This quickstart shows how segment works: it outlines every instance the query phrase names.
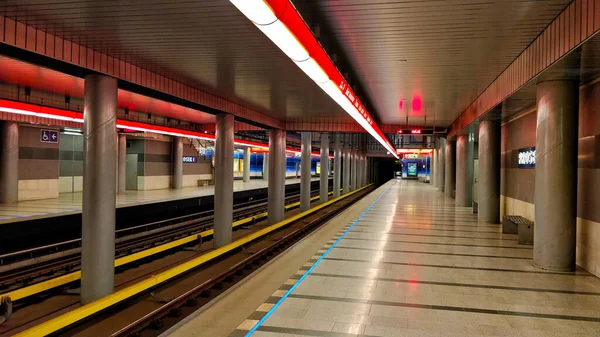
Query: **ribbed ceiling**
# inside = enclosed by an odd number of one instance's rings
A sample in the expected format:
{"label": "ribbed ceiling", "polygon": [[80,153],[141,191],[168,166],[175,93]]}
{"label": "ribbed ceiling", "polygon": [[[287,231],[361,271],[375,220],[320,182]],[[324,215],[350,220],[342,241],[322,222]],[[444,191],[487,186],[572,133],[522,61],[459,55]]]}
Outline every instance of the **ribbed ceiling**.
{"label": "ribbed ceiling", "polygon": [[[436,125],[448,126],[526,47],[568,4],[570,0],[547,0],[543,1],[521,0],[476,1],[468,0],[415,0],[403,1],[381,0],[308,0],[295,2],[309,23],[317,26],[319,18],[323,17],[352,65],[384,124],[404,124],[408,113],[410,124],[423,124],[427,115],[427,124],[432,124],[435,115]],[[413,98],[421,99],[422,107],[421,111],[412,111]]]}

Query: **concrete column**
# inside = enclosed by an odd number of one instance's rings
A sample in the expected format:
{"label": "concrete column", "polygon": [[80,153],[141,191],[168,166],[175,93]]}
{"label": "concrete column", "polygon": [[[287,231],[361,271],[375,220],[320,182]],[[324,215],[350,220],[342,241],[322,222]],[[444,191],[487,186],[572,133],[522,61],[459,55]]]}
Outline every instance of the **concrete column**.
{"label": "concrete column", "polygon": [[0,152],[0,203],[12,203],[18,201],[18,196],[19,164],[19,127],[17,122],[5,121],[0,121],[0,141],[1,145]]}
{"label": "concrete column", "polygon": [[118,134],[118,149],[117,172],[117,194],[125,194],[126,188],[126,143],[127,141],[126,134]]}
{"label": "concrete column", "polygon": [[270,156],[269,161],[268,192],[268,224],[271,225],[284,220],[285,183],[286,157],[285,155],[286,137],[285,131],[277,129],[271,129],[269,132],[269,152]]}
{"label": "concrete column", "polygon": [[233,173],[234,139],[234,116],[227,114],[216,114],[215,153],[215,175],[214,179],[215,183],[214,194],[214,231],[213,246],[216,248],[226,245],[232,241],[233,203],[233,184],[234,180]]}
{"label": "concrete column", "polygon": [[356,185],[355,189],[360,189],[358,188],[362,187],[362,154],[359,149],[359,152],[357,153],[356,164],[357,162],[356,175]]}
{"label": "concrete column", "polygon": [[544,269],[556,271],[567,271],[575,269],[577,200],[578,135],[578,104],[579,87],[576,81],[557,80],[538,83],[537,88],[537,118],[535,192],[534,266]]}
{"label": "concrete column", "polygon": [[351,175],[350,190],[353,191],[357,189],[357,164],[358,154],[357,145],[355,144],[356,140],[356,137],[353,137],[353,142],[351,150]]}
{"label": "concrete column", "polygon": [[264,153],[263,156],[263,180],[267,180],[268,179],[269,159],[269,155],[268,153]]}
{"label": "concrete column", "polygon": [[439,142],[438,147],[437,170],[437,174],[438,188],[440,192],[445,192],[445,177],[446,157],[445,159],[446,153],[446,138],[438,138]]}
{"label": "concrete column", "polygon": [[300,211],[307,211],[310,207],[311,185],[311,161],[312,141],[311,132],[301,132],[301,174],[300,197]]}
{"label": "concrete column", "polygon": [[482,222],[495,223],[500,223],[500,165],[501,125],[499,120],[482,120],[479,125],[479,138],[478,151],[479,155],[478,184],[478,220]]}
{"label": "concrete column", "polygon": [[455,179],[455,175],[456,145],[456,141],[452,140],[447,140],[446,144],[445,153],[445,168],[444,191],[446,196],[449,197],[454,198]]}
{"label": "concrete column", "polygon": [[116,125],[117,103],[117,79],[101,75],[86,75],[84,81],[83,180],[82,227],[81,272],[81,303],[86,304],[112,293],[114,288],[115,229],[116,203],[116,197],[117,133]]}
{"label": "concrete column", "polygon": [[250,151],[250,147],[246,147],[244,150],[243,167],[243,181],[245,182],[249,182],[250,180],[250,155],[251,155]]}
{"label": "concrete column", "polygon": [[350,150],[350,145],[349,136],[346,136],[345,141],[343,152],[343,190],[343,194],[347,194],[350,190],[350,169],[351,165]]}
{"label": "concrete column", "polygon": [[340,133],[335,135],[334,156],[334,166],[333,189],[333,197],[340,197],[342,166],[342,146],[341,137]]}
{"label": "concrete column", "polygon": [[320,172],[320,202],[328,202],[328,183],[329,161],[329,133],[322,133],[321,136],[320,163],[321,167]]}
{"label": "concrete column", "polygon": [[181,189],[183,181],[183,138],[179,137],[174,137],[173,140],[173,157],[172,155],[173,165],[172,188],[175,189]]}
{"label": "concrete column", "polygon": [[455,197],[457,206],[466,207],[472,207],[473,195],[472,191],[474,166],[474,144],[473,137],[470,133],[466,135],[460,135],[457,137],[456,148],[456,193]]}

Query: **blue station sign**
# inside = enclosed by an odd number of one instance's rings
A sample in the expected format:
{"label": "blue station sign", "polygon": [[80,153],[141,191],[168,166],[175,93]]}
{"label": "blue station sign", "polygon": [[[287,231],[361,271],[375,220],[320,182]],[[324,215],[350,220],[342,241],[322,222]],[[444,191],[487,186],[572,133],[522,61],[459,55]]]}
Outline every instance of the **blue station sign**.
{"label": "blue station sign", "polygon": [[536,156],[536,149],[535,147],[531,147],[529,148],[523,148],[518,150],[518,167],[521,168],[535,168]]}

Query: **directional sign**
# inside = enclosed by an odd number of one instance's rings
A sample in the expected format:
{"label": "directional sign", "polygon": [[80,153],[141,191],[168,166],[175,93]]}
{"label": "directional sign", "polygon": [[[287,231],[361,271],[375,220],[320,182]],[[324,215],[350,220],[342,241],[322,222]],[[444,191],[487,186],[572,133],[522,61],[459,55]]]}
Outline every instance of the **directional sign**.
{"label": "directional sign", "polygon": [[42,128],[40,138],[41,136],[41,142],[46,143],[59,143],[59,131],[57,130],[53,130],[43,129]]}

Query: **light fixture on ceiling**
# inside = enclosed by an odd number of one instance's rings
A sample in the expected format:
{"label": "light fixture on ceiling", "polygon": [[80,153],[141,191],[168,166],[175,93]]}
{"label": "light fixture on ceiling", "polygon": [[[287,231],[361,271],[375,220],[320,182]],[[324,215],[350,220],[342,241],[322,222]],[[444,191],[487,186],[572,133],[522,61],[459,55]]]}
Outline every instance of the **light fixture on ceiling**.
{"label": "light fixture on ceiling", "polygon": [[342,75],[333,63],[289,0],[231,0],[229,1],[260,30],[310,78],[344,110],[393,155],[398,158],[392,145],[385,137],[363,105],[349,86]]}

